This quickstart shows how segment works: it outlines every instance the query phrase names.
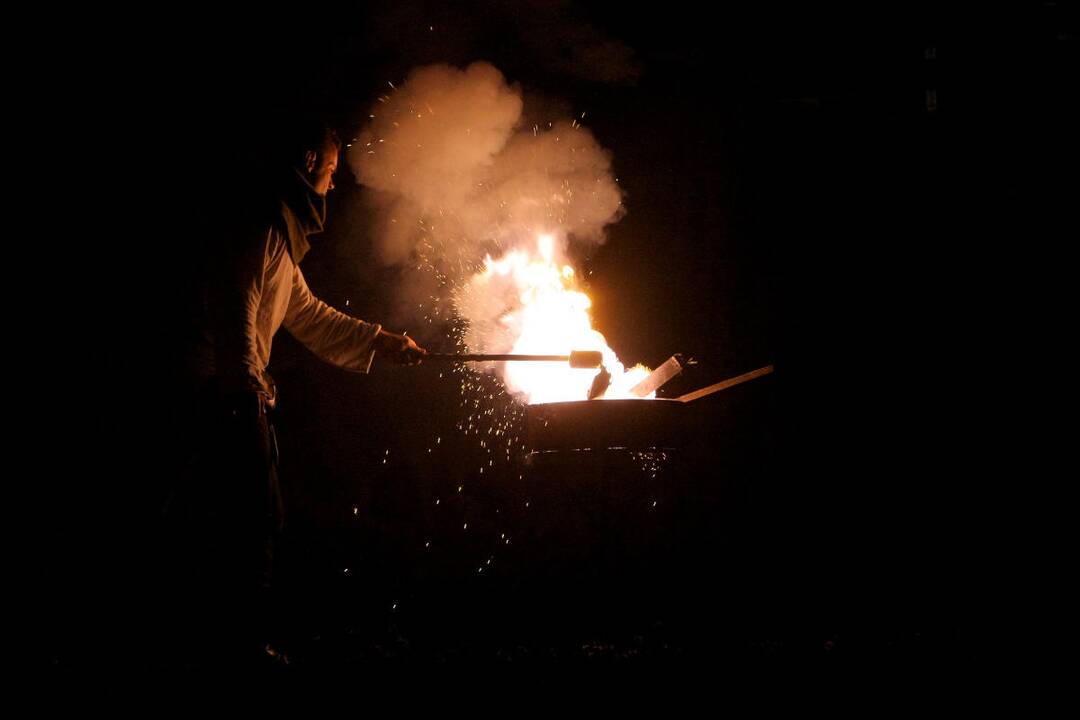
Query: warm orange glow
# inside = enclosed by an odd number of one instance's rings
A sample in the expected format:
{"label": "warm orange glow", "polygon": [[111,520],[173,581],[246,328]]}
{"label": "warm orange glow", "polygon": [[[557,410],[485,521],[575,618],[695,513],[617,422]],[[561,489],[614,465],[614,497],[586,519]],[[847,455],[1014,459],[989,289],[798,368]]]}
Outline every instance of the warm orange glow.
{"label": "warm orange glow", "polygon": [[[473,277],[469,284],[470,293],[484,293],[510,282],[516,291],[516,299],[499,318],[503,337],[512,342],[512,347],[497,351],[519,354],[568,354],[572,351],[601,351],[605,368],[611,375],[611,384],[603,399],[628,398],[630,389],[648,375],[650,370],[640,365],[627,371],[606,342],[602,334],[592,328],[589,312],[591,300],[576,288],[576,275],[572,267],[558,262],[560,254],[553,235],[541,234],[537,240],[537,254],[525,249],[512,250],[498,259],[486,258],[484,270]],[[522,393],[529,404],[586,399],[598,369],[573,369],[564,363],[542,362],[506,362],[501,375],[511,392]]]}

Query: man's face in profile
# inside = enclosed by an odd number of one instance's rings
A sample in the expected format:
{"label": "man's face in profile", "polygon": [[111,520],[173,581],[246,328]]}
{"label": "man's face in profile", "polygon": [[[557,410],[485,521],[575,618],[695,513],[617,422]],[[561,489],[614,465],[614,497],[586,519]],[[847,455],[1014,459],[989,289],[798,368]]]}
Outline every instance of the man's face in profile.
{"label": "man's face in profile", "polygon": [[328,142],[320,153],[309,152],[307,159],[307,170],[308,178],[314,188],[319,195],[324,196],[334,187],[333,176],[338,164],[338,149]]}

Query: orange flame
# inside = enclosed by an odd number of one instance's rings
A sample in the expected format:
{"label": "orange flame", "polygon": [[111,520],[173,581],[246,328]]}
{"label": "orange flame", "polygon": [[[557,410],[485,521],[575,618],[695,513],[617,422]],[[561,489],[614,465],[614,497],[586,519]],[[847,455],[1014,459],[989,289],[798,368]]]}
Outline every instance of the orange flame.
{"label": "orange flame", "polygon": [[[587,295],[576,289],[576,273],[569,264],[558,264],[555,237],[542,233],[537,239],[537,256],[524,249],[511,250],[499,259],[485,258],[483,271],[475,275],[467,285],[468,292],[479,296],[506,293],[505,307],[498,317],[500,344],[510,346],[509,351],[516,354],[554,354],[567,355],[573,350],[602,352],[604,366],[611,375],[611,384],[602,399],[630,398],[629,390],[648,375],[650,370],[640,364],[628,371],[607,344],[602,334],[592,328],[589,312],[591,302]],[[509,362],[502,365],[501,374],[509,390],[522,395],[527,403],[532,404],[586,399],[598,369],[572,369],[566,364],[547,362]]]}

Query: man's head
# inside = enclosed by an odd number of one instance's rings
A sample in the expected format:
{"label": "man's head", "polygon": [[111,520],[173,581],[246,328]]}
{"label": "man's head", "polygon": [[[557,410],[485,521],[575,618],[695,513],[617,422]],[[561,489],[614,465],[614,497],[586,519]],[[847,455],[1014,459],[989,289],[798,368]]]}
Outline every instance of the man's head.
{"label": "man's head", "polygon": [[333,175],[337,168],[340,146],[340,141],[336,133],[328,128],[324,128],[323,137],[317,145],[304,149],[302,170],[318,194],[324,196],[334,187]]}
{"label": "man's head", "polygon": [[337,167],[341,142],[336,132],[322,120],[309,117],[302,117],[289,121],[282,129],[286,142],[281,145],[281,150],[286,152],[290,163],[303,175],[319,194],[324,196],[334,187],[333,175]]}

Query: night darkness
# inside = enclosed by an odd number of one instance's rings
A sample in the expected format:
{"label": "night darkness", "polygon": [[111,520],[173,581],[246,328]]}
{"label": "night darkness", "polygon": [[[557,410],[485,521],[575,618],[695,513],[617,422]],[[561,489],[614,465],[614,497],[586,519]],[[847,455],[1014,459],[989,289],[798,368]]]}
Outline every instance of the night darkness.
{"label": "night darkness", "polygon": [[[660,392],[670,398],[768,364],[776,373],[698,402],[663,460],[612,452],[501,457],[458,428],[464,416],[460,377],[438,367],[377,367],[366,377],[327,366],[282,331],[276,338],[270,369],[280,387],[279,437],[287,524],[281,558],[281,643],[297,665],[320,667],[403,661],[709,662],[779,655],[819,662],[872,658],[922,662],[966,655],[962,500],[966,485],[957,431],[972,389],[938,368],[973,359],[966,342],[982,323],[968,283],[980,284],[995,243],[1016,234],[1058,237],[1057,209],[1066,197],[1046,158],[1064,155],[1076,105],[1065,74],[1076,53],[1074,17],[1050,1],[992,18],[972,18],[911,2],[874,14],[741,3],[703,11],[687,3],[655,8],[531,0],[526,2],[382,2],[237,17],[178,8],[126,43],[95,46],[94,92],[78,80],[80,95],[124,110],[101,117],[105,192],[70,205],[91,227],[85,260],[119,278],[103,289],[77,270],[70,288],[98,308],[80,313],[77,336],[91,351],[72,451],[51,456],[43,539],[42,628],[47,663],[64,668],[85,668],[96,656],[135,666],[176,663],[164,645],[176,606],[161,595],[160,509],[185,454],[184,365],[203,246],[260,185],[265,150],[284,117],[306,108],[326,115],[350,138],[359,133],[375,100],[419,66],[487,61],[522,91],[527,124],[576,117],[609,152],[626,211],[600,245],[575,249],[599,329],[622,359],[655,367],[676,352],[698,361]],[[431,350],[454,351],[443,318],[431,322],[404,297],[417,271],[380,264],[373,249],[372,213],[344,160],[330,196],[328,227],[301,266],[314,293],[341,311],[409,333]],[[133,149],[124,167],[107,162],[117,144]],[[1022,105],[1002,87],[1025,87]]]}

